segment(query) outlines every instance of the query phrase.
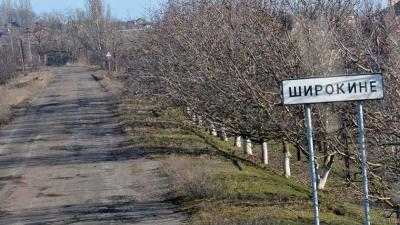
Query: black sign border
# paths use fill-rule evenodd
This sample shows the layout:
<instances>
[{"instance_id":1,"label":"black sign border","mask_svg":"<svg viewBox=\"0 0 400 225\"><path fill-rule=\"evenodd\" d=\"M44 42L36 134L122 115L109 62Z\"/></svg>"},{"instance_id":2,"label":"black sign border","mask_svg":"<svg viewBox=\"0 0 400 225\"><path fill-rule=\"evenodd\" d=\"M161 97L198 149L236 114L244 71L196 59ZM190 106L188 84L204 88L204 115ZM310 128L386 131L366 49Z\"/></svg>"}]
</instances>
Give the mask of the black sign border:
<instances>
[{"instance_id":1,"label":"black sign border","mask_svg":"<svg viewBox=\"0 0 400 225\"><path fill-rule=\"evenodd\" d=\"M384 90L385 84L385 80L383 74L384 73L371 73L367 74L348 74L338 75L326 77L319 76L319 77L298 78L297 78L282 80L280 83L280 87L281 91L280 95L281 99L281 104L285 106L285 105L290 106L301 105L310 104L308 105L321 104L333 103L344 102L348 102L367 101L381 100L385 99L385 88ZM284 103L283 84L284 81L303 80L317 79L326 78L345 77L367 76L371 75L380 75L382 79L382 82L383 94L382 98L375 99L357 100L352 100L336 101L324 102L326 101L320 102L306 103L286 104Z\"/></svg>"}]
</instances>

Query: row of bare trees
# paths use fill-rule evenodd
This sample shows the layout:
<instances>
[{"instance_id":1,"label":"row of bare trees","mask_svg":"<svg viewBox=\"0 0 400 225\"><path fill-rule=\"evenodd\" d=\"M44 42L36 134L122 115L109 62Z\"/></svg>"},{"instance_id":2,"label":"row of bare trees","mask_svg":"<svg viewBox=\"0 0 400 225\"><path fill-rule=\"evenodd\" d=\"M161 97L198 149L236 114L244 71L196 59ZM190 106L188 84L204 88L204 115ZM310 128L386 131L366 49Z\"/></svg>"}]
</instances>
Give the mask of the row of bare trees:
<instances>
[{"instance_id":1,"label":"row of bare trees","mask_svg":"<svg viewBox=\"0 0 400 225\"><path fill-rule=\"evenodd\" d=\"M371 2L350 0L275 1L263 0L226 0L222 1L194 0L169 0L159 17L155 17L152 28L131 33L126 40L122 40L124 48L116 53L115 62L128 70L132 94L143 94L161 98L188 110L215 134L215 128L235 138L265 145L271 141L283 143L286 176L291 175L288 166L293 145L297 150L299 159L303 155L308 156L304 143L303 107L286 107L281 104L280 91L280 82L285 79L304 77L381 72L385 75L386 95L384 100L367 103L367 121L371 194L376 203L381 203L394 209L399 206L398 184L399 180L399 103L400 41L398 20L393 9L380 7ZM345 182L351 185L359 185L360 180L358 155L356 144L354 105L349 102L313 106L316 129L315 133L318 150L317 164L320 189L326 189L332 169L336 167Z\"/></svg>"},{"instance_id":2,"label":"row of bare trees","mask_svg":"<svg viewBox=\"0 0 400 225\"><path fill-rule=\"evenodd\" d=\"M0 79L3 83L18 72L44 65L58 65L73 61L75 62L79 61L100 64L104 61L104 56L107 51L111 51L116 52L115 48L119 39L115 30L119 29L119 25L118 21L112 20L109 10L108 11L101 0L88 0L87 5L87 9L77 9L66 14L56 13L50 13L38 15L33 12L30 0L2 0L0 3L0 66Z\"/></svg>"},{"instance_id":3,"label":"row of bare trees","mask_svg":"<svg viewBox=\"0 0 400 225\"><path fill-rule=\"evenodd\" d=\"M70 42L68 26L66 26L66 16L61 14L54 13L50 14L37 15L33 12L30 0L2 0L0 3L0 52L1 57L0 62L0 81L3 83L16 74L23 71L35 69L39 66L48 64L48 59L54 59L57 54L66 58L70 58L69 54L71 46L76 46Z\"/></svg>"},{"instance_id":4,"label":"row of bare trees","mask_svg":"<svg viewBox=\"0 0 400 225\"><path fill-rule=\"evenodd\" d=\"M22 39L25 34L26 28L32 25L34 15L29 1L23 0L16 2L9 0L4 0L0 2L0 46L1 44L0 53L1 57L0 62L0 81L3 83L12 77L18 69L20 69L24 63L24 59L26 59L26 50L28 46L26 46Z\"/></svg>"}]
</instances>

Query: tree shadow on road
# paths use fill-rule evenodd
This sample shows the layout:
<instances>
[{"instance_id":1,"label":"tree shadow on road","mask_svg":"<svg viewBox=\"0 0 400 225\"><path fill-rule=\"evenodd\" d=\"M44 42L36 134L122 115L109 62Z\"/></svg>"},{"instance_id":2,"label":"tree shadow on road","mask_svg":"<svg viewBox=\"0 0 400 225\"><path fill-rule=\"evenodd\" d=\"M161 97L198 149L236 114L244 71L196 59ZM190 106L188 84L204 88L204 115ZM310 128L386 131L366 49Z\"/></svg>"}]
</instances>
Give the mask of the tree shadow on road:
<instances>
[{"instance_id":1,"label":"tree shadow on road","mask_svg":"<svg viewBox=\"0 0 400 225\"><path fill-rule=\"evenodd\" d=\"M137 202L130 200L124 200L126 201L121 201L105 203L91 203L75 205L67 205L59 207L44 208L22 211L16 214L12 214L5 211L0 216L0 224L15 224L40 225L69 224L81 223L108 224L114 223L123 224L129 224L142 222L151 223L153 220L155 225L161 221L178 221L180 217L180 212L176 206L169 202Z\"/></svg>"}]
</instances>

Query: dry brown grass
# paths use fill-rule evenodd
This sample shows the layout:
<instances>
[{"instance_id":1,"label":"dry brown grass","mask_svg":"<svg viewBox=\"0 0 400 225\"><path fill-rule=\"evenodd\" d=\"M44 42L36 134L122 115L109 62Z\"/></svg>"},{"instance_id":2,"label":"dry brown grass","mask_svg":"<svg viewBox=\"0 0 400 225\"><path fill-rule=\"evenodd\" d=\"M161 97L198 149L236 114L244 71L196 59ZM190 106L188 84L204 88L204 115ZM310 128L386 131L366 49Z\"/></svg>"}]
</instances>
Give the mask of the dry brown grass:
<instances>
[{"instance_id":1,"label":"dry brown grass","mask_svg":"<svg viewBox=\"0 0 400 225\"><path fill-rule=\"evenodd\" d=\"M174 190L175 197L178 198L202 199L206 198L221 197L222 189L213 180L212 175L215 173L211 170L217 168L216 161L204 159L197 159L187 156L170 156L162 161L162 171L167 177L171 186L171 190Z\"/></svg>"},{"instance_id":2,"label":"dry brown grass","mask_svg":"<svg viewBox=\"0 0 400 225\"><path fill-rule=\"evenodd\" d=\"M123 83L117 79L114 78L113 75L111 75L105 74L103 80L101 80L102 85L106 87L107 87L107 89L111 91L114 95L120 95L125 89L125 87Z\"/></svg>"},{"instance_id":3,"label":"dry brown grass","mask_svg":"<svg viewBox=\"0 0 400 225\"><path fill-rule=\"evenodd\" d=\"M6 84L0 86L0 124L4 124L9 120L12 115L11 108L17 106L31 98L37 94L41 90L53 79L54 75L47 71L41 71L39 72L35 72L24 75L17 76L17 77Z\"/></svg>"}]
</instances>

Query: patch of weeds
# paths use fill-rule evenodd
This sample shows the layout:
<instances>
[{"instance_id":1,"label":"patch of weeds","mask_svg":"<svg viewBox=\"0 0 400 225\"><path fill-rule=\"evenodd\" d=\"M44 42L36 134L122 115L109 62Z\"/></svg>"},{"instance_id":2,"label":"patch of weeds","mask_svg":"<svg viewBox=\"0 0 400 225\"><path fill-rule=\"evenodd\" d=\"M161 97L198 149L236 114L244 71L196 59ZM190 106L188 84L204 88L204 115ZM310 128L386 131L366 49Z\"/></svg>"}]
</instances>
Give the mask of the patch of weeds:
<instances>
[{"instance_id":1,"label":"patch of weeds","mask_svg":"<svg viewBox=\"0 0 400 225\"><path fill-rule=\"evenodd\" d=\"M221 188L211 175L211 170L213 169L213 165L211 165L212 161L202 160L195 161L187 157L178 157L174 156L176 157L171 157L162 161L162 173L169 179L169 183L171 186L171 190L174 190L176 198L184 198L193 200L198 199L221 197L223 193Z\"/></svg>"},{"instance_id":2,"label":"patch of weeds","mask_svg":"<svg viewBox=\"0 0 400 225\"><path fill-rule=\"evenodd\" d=\"M161 120L162 119L169 120L173 119L175 121L181 123L187 120L183 112L179 109L174 107L170 107L165 110L164 109L160 115Z\"/></svg>"}]
</instances>

